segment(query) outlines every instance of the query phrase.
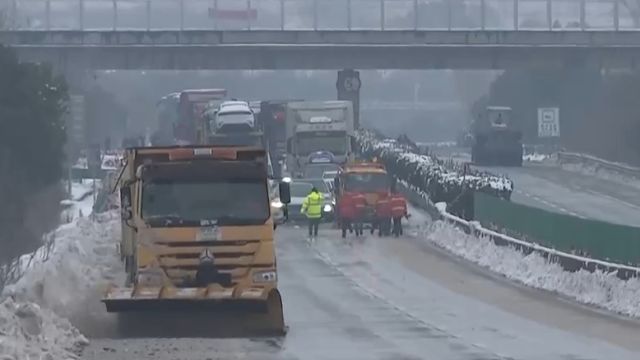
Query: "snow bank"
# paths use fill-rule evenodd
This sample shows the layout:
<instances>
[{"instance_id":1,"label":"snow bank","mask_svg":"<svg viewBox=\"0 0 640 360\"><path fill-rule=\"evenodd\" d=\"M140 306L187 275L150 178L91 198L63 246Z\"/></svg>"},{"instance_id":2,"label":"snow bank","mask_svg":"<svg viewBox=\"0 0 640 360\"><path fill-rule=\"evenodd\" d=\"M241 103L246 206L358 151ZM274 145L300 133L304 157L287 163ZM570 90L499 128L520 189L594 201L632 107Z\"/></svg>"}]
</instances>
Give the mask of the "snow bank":
<instances>
[{"instance_id":1,"label":"snow bank","mask_svg":"<svg viewBox=\"0 0 640 360\"><path fill-rule=\"evenodd\" d=\"M529 154L524 154L523 156L523 160L529 162L543 162L550 158L552 156L545 154L536 153L533 153Z\"/></svg>"},{"instance_id":2,"label":"snow bank","mask_svg":"<svg viewBox=\"0 0 640 360\"><path fill-rule=\"evenodd\" d=\"M70 199L63 200L61 203L65 208L62 215L63 222L69 223L80 217L89 216L92 212L94 200L93 191L94 193L94 187L93 180L85 179L79 183L72 183L71 190ZM101 187L101 180L95 180L95 191L98 192Z\"/></svg>"},{"instance_id":3,"label":"snow bank","mask_svg":"<svg viewBox=\"0 0 640 360\"><path fill-rule=\"evenodd\" d=\"M10 297L0 303L0 358L8 360L22 360L35 359L56 360L77 359L79 351L88 344L87 339L66 320L59 317L52 312L33 303L25 302L18 302Z\"/></svg>"},{"instance_id":4,"label":"snow bank","mask_svg":"<svg viewBox=\"0 0 640 360\"><path fill-rule=\"evenodd\" d=\"M119 214L114 211L89 218L92 204L92 184L85 182L72 184L72 200L67 200L68 210L73 215L69 223L62 225L49 235L54 241L49 248L44 246L34 253L25 255L20 263L22 276L13 284L7 286L0 295L0 359L36 359L57 360L76 359L81 348L87 344L87 340L66 318L85 319L90 322L106 316L98 297L102 295L101 286L111 281L110 274L121 273L120 269L115 269L120 263L116 250L116 240L120 230Z\"/></svg>"},{"instance_id":5,"label":"snow bank","mask_svg":"<svg viewBox=\"0 0 640 360\"><path fill-rule=\"evenodd\" d=\"M94 306L89 306L88 298L93 297L100 293L99 288L102 284L111 280L110 275L119 271L114 268L120 265L116 249L116 239L120 230L120 221L117 213L112 211L99 216L92 220L85 217L76 219L72 223L60 226L55 233L55 246L47 261L34 262L25 272L22 278L4 290L4 295L11 295L22 300L32 301L52 310L61 316L70 317L77 315L81 311L95 310Z\"/></svg>"},{"instance_id":6,"label":"snow bank","mask_svg":"<svg viewBox=\"0 0 640 360\"><path fill-rule=\"evenodd\" d=\"M555 164L565 170L582 174L588 176L593 176L605 180L615 182L640 188L640 180L634 177L625 175L618 172L612 171L602 167L594 163L565 163L558 161Z\"/></svg>"},{"instance_id":7,"label":"snow bank","mask_svg":"<svg viewBox=\"0 0 640 360\"><path fill-rule=\"evenodd\" d=\"M510 247L499 247L487 238L478 238L471 236L452 226L441 221L436 221L426 234L426 240L454 254L504 276L528 286L558 293L585 304L594 305L624 315L640 318L640 279L620 280L615 273L606 273L598 271L592 273L585 270L574 272L564 271L560 265L549 262L537 253L526 255Z\"/></svg>"}]
</instances>

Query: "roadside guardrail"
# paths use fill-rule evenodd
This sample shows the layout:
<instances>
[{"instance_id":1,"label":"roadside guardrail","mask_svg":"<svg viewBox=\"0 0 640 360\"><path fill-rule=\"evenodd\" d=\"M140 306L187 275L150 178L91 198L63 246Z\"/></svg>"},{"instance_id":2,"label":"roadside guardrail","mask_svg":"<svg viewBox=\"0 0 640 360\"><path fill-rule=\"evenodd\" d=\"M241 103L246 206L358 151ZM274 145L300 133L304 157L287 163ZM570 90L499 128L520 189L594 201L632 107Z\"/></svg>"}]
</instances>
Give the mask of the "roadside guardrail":
<instances>
[{"instance_id":1,"label":"roadside guardrail","mask_svg":"<svg viewBox=\"0 0 640 360\"><path fill-rule=\"evenodd\" d=\"M557 152L558 162L561 164L582 164L594 167L596 171L601 169L617 173L622 175L640 179L640 168L624 164L609 161L593 156L585 154L566 152Z\"/></svg>"},{"instance_id":2,"label":"roadside guardrail","mask_svg":"<svg viewBox=\"0 0 640 360\"><path fill-rule=\"evenodd\" d=\"M413 205L425 210L434 220L440 220L453 225L470 235L479 238L487 238L499 246L509 246L525 254L536 252L545 258L550 262L559 264L566 271L574 272L582 269L592 272L597 270L609 273L616 273L617 277L624 280L640 276L640 267L636 267L599 260L560 251L522 240L485 228L477 221L468 221L446 212L446 203L433 204L427 195L418 191L403 181L398 181L399 188Z\"/></svg>"}]
</instances>

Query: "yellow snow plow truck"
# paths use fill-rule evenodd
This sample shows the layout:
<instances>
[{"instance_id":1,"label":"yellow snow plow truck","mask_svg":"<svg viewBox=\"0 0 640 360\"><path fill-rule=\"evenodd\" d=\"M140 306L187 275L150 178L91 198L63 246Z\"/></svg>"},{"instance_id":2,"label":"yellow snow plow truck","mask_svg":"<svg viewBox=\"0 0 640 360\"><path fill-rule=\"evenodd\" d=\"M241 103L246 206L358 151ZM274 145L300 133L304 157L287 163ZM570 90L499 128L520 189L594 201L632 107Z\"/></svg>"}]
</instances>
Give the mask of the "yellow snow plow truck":
<instances>
[{"instance_id":1,"label":"yellow snow plow truck","mask_svg":"<svg viewBox=\"0 0 640 360\"><path fill-rule=\"evenodd\" d=\"M127 325L155 327L158 319L188 320L185 326L192 327L195 319L204 322L207 331L219 327L231 331L281 333L285 331L281 297L277 287L277 274L274 235L275 226L272 218L268 185L267 156L263 149L244 147L195 146L191 147L156 147L127 149L119 184L121 205L122 231L120 251L125 264L126 278L124 287L110 286L103 300L108 312L120 312L118 321ZM280 202L287 204L290 200L289 185L283 182L280 186Z\"/></svg>"}]
</instances>

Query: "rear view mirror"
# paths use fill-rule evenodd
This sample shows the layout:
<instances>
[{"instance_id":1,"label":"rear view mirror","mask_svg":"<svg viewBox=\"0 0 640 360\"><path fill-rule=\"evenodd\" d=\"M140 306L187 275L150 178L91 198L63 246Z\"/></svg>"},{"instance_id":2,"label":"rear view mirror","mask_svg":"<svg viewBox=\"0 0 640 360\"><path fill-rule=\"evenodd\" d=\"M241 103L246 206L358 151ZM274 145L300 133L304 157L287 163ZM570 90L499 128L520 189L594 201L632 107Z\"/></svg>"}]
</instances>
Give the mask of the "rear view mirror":
<instances>
[{"instance_id":1,"label":"rear view mirror","mask_svg":"<svg viewBox=\"0 0 640 360\"><path fill-rule=\"evenodd\" d=\"M280 182L279 187L279 195L280 201L284 204L288 204L291 202L290 185L288 182Z\"/></svg>"},{"instance_id":2,"label":"rear view mirror","mask_svg":"<svg viewBox=\"0 0 640 360\"><path fill-rule=\"evenodd\" d=\"M292 139L288 139L287 142L287 153L291 154L292 152Z\"/></svg>"},{"instance_id":3,"label":"rear view mirror","mask_svg":"<svg viewBox=\"0 0 640 360\"><path fill-rule=\"evenodd\" d=\"M132 208L131 197L131 189L128 185L120 188L120 198L121 216L122 220L130 220L133 216L131 208Z\"/></svg>"}]
</instances>

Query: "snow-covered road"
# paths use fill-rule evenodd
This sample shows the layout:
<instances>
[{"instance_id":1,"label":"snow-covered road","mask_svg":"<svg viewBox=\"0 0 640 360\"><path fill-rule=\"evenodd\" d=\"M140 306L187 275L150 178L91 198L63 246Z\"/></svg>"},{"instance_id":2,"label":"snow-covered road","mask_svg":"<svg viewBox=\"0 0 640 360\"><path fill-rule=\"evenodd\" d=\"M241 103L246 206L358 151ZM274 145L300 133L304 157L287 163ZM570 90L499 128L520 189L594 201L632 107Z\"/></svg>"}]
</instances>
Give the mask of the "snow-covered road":
<instances>
[{"instance_id":1,"label":"snow-covered road","mask_svg":"<svg viewBox=\"0 0 640 360\"><path fill-rule=\"evenodd\" d=\"M514 183L514 191L512 195L512 201L554 212L626 225L640 226L640 183L613 177L605 177L576 170L572 171L550 163L525 162L523 167L475 167L493 173L507 175ZM457 162L467 162L471 160L467 149L455 148L436 148L436 154L443 159L451 159Z\"/></svg>"},{"instance_id":2,"label":"snow-covered road","mask_svg":"<svg viewBox=\"0 0 640 360\"><path fill-rule=\"evenodd\" d=\"M575 304L563 296L531 289L449 254L430 235L444 241L457 234L439 232L426 223L428 217L414 209L411 227L407 229L407 236L397 239L368 236L363 240L344 242L335 231L325 228L317 243L310 245L304 240L304 229L287 226L278 229L278 245L280 284L284 300L285 318L291 330L286 337L258 339L118 339L101 336L93 340L81 357L88 360L138 359L335 359L635 359L640 358L640 346L636 340L640 323ZM101 319L100 324L105 327L111 326L109 320Z\"/></svg>"},{"instance_id":3,"label":"snow-covered road","mask_svg":"<svg viewBox=\"0 0 640 360\"><path fill-rule=\"evenodd\" d=\"M622 183L593 176L586 176L578 172L568 171L558 167L525 163L522 168L491 167L479 167L490 171L508 175L515 185L512 197L513 201L557 212L620 224L640 226L640 192L636 186Z\"/></svg>"},{"instance_id":4,"label":"snow-covered road","mask_svg":"<svg viewBox=\"0 0 640 360\"><path fill-rule=\"evenodd\" d=\"M94 219L80 218L58 229L56 249L47 262L36 264L23 279L9 289L19 302L34 301L70 320L92 340L79 356L85 360L145 359L164 360L215 359L398 359L640 359L640 345L637 341L640 322L576 303L570 298L638 316L638 281L624 282L606 276L563 273L554 266L469 237L448 226L431 224L426 214L412 208L411 222L405 236L397 239L369 236L361 240L342 241L336 231L325 227L315 245L304 241L304 229L284 225L277 230L280 288L284 298L285 319L291 331L283 338L215 339L121 339L117 337L115 316L105 313L99 299L105 283L121 281L122 272L115 246L120 228L117 212L106 213ZM61 319L47 310L29 307L24 312L10 302L0 305L0 323L16 325L0 332L0 349L13 349L17 354L51 348L54 360L69 358L84 345L84 338ZM42 333L38 338L28 335L33 323L17 316L40 319ZM30 344L30 349L15 350Z\"/></svg>"},{"instance_id":5,"label":"snow-covered road","mask_svg":"<svg viewBox=\"0 0 640 360\"><path fill-rule=\"evenodd\" d=\"M46 237L51 243L30 254L21 257L19 265L22 276L17 282L6 287L0 295L0 358L17 360L36 359L66 360L74 357L88 341L65 317L81 322L93 313L86 311L86 306L98 298L97 286L109 274L116 273L109 266L119 266L113 241L119 221L111 214L89 219L93 203L93 182L86 181L81 183L73 183L69 199L62 202L64 209L62 217L64 223ZM97 323L95 318L89 320L92 324Z\"/></svg>"}]
</instances>

